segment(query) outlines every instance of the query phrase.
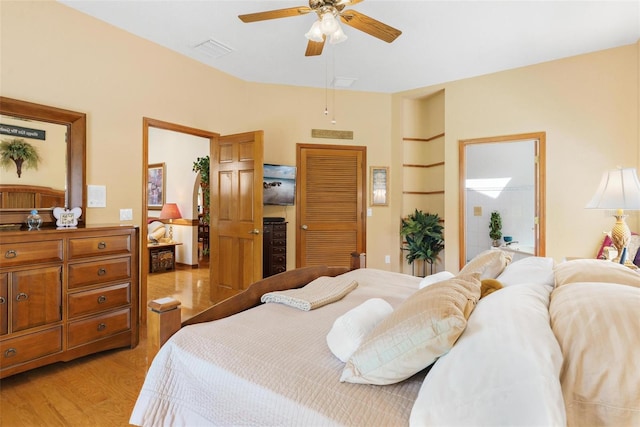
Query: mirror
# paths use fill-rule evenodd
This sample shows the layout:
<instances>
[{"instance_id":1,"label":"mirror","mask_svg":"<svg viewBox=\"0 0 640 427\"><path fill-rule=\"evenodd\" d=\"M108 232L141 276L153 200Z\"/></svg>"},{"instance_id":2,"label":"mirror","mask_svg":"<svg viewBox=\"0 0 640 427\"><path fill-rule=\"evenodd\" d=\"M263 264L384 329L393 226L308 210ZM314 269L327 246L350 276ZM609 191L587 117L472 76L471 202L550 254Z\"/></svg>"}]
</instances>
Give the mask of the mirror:
<instances>
[{"instance_id":1,"label":"mirror","mask_svg":"<svg viewBox=\"0 0 640 427\"><path fill-rule=\"evenodd\" d=\"M8 120L24 120L44 122L51 132L66 136L66 145L63 140L59 145L63 153L57 153L52 163L57 163L46 165L58 171L51 171L51 176L62 175L52 181L63 181L64 199L64 205L68 208L81 207L84 212L79 222L83 222L86 211L86 196L85 192L86 168L85 158L86 142L86 114L4 97L0 97L0 115L7 116ZM31 210L35 206L7 207L12 204L7 202L11 191L22 191L32 193L36 191L36 197L45 196L41 194L43 188L50 187L55 190L48 178L47 182L24 185L18 184L5 187L0 196L0 224L22 224ZM53 223L52 207L38 209L44 223ZM0 139L11 139L11 135L2 134ZM3 170L3 174L15 173L15 170ZM50 127L49 124L62 125L62 130L58 127ZM54 199L62 201L62 197Z\"/></svg>"},{"instance_id":2,"label":"mirror","mask_svg":"<svg viewBox=\"0 0 640 427\"><path fill-rule=\"evenodd\" d=\"M459 141L460 199L460 268L480 253L493 247L511 253L514 260L533 255L545 256L545 225L544 208L545 132L485 138L465 140ZM493 240L490 234L490 223L493 211L499 213L501 222L501 237Z\"/></svg>"}]
</instances>

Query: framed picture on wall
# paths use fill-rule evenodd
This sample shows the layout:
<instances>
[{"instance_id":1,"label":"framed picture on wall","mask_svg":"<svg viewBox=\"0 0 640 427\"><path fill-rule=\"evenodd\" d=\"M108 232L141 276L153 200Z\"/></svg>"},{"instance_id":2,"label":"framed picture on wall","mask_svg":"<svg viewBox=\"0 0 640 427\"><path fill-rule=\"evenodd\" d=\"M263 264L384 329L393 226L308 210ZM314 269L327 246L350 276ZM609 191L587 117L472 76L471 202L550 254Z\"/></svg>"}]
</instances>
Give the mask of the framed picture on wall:
<instances>
[{"instance_id":1,"label":"framed picture on wall","mask_svg":"<svg viewBox=\"0 0 640 427\"><path fill-rule=\"evenodd\" d=\"M165 163L148 164L147 185L147 207L151 210L161 210L165 200Z\"/></svg>"},{"instance_id":2,"label":"framed picture on wall","mask_svg":"<svg viewBox=\"0 0 640 427\"><path fill-rule=\"evenodd\" d=\"M388 206L389 190L389 167L384 167L372 166L370 169L370 183L371 193L370 206Z\"/></svg>"}]
</instances>

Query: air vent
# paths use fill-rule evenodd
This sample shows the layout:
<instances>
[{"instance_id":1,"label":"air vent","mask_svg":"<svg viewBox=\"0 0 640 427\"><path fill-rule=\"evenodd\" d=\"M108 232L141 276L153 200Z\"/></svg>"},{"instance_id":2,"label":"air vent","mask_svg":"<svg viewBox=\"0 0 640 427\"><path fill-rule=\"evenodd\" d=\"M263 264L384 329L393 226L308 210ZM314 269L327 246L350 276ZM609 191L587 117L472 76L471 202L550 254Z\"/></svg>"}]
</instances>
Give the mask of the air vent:
<instances>
[{"instance_id":1,"label":"air vent","mask_svg":"<svg viewBox=\"0 0 640 427\"><path fill-rule=\"evenodd\" d=\"M335 76L333 80L333 87L338 88L348 88L352 86L353 84L357 79L358 78L345 77Z\"/></svg>"},{"instance_id":2,"label":"air vent","mask_svg":"<svg viewBox=\"0 0 640 427\"><path fill-rule=\"evenodd\" d=\"M213 39L208 39L194 46L195 49L205 55L212 58L218 58L223 56L233 51L233 49L227 46L220 42Z\"/></svg>"}]
</instances>

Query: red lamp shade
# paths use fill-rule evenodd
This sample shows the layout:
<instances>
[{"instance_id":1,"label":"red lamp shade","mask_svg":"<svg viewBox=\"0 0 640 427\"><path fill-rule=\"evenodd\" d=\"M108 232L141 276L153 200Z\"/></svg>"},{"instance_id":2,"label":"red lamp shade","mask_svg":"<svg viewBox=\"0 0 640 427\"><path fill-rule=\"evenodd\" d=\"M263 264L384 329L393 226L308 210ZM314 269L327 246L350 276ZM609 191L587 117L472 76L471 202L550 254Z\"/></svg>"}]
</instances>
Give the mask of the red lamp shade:
<instances>
[{"instance_id":1,"label":"red lamp shade","mask_svg":"<svg viewBox=\"0 0 640 427\"><path fill-rule=\"evenodd\" d=\"M181 213L176 203L167 203L163 205L163 206L158 219L169 219L169 220L182 218Z\"/></svg>"}]
</instances>

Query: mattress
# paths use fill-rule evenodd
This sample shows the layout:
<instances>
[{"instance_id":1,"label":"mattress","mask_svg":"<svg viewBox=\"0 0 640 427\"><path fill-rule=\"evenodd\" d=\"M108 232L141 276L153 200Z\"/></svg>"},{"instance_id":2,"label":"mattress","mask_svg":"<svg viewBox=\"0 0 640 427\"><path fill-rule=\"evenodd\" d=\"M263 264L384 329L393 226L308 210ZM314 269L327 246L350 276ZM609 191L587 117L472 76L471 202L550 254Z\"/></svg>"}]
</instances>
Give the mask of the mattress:
<instances>
[{"instance_id":1,"label":"mattress","mask_svg":"<svg viewBox=\"0 0 640 427\"><path fill-rule=\"evenodd\" d=\"M336 318L371 298L382 298L395 307L417 290L420 278L373 269L359 269L344 274L358 282L358 287L340 300L311 311L305 311L279 304L265 304L224 319L183 328L162 347L150 368L129 422L139 425L406 425L425 374L425 370L398 384L381 386L343 383L339 381L344 365L329 349L325 339Z\"/></svg>"}]
</instances>

